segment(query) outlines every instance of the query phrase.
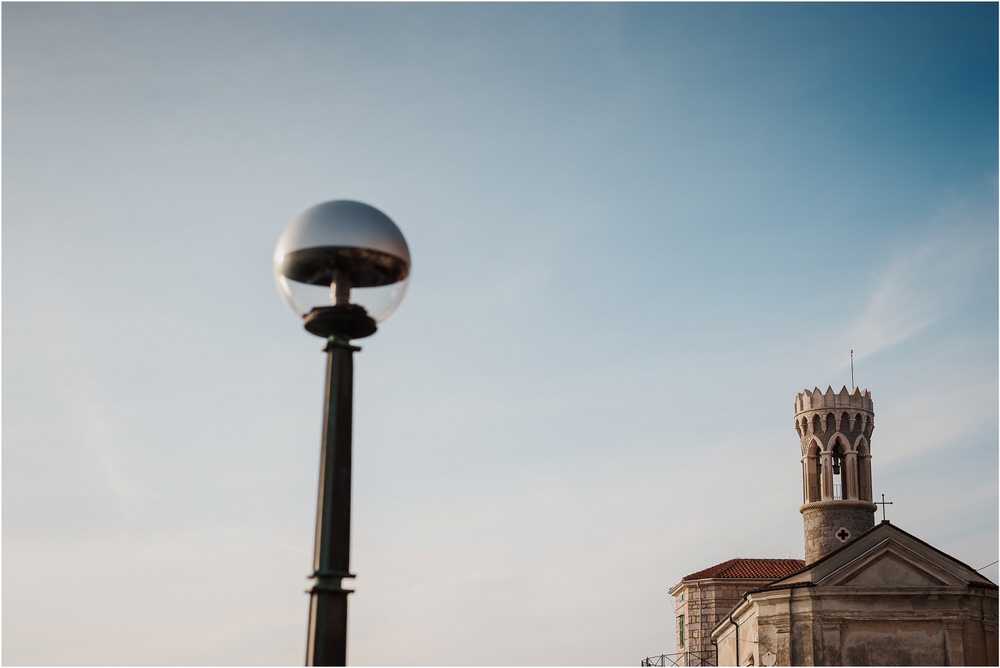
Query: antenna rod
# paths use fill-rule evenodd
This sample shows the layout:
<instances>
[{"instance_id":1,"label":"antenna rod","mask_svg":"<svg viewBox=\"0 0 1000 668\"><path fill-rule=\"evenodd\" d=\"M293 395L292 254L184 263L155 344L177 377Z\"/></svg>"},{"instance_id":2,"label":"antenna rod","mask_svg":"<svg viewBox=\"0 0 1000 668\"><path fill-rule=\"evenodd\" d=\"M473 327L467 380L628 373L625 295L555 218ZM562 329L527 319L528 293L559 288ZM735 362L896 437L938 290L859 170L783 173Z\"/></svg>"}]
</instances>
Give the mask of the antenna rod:
<instances>
[{"instance_id":1,"label":"antenna rod","mask_svg":"<svg viewBox=\"0 0 1000 668\"><path fill-rule=\"evenodd\" d=\"M851 366L851 374L852 386L852 390L856 387L855 384L854 378L853 359L853 350L852 348L850 352Z\"/></svg>"}]
</instances>

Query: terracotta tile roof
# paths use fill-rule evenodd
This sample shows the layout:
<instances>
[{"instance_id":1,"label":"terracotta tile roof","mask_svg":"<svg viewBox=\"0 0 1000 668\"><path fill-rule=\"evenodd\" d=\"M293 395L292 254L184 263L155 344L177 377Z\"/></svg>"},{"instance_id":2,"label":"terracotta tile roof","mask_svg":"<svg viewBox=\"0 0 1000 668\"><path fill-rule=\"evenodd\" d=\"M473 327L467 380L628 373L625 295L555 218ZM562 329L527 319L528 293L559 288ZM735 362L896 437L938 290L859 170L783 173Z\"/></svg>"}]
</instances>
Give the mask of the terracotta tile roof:
<instances>
[{"instance_id":1,"label":"terracotta tile roof","mask_svg":"<svg viewBox=\"0 0 1000 668\"><path fill-rule=\"evenodd\" d=\"M691 574L684 577L682 581L714 578L749 579L776 579L787 575L804 567L805 561L797 559L767 559L735 558Z\"/></svg>"}]
</instances>

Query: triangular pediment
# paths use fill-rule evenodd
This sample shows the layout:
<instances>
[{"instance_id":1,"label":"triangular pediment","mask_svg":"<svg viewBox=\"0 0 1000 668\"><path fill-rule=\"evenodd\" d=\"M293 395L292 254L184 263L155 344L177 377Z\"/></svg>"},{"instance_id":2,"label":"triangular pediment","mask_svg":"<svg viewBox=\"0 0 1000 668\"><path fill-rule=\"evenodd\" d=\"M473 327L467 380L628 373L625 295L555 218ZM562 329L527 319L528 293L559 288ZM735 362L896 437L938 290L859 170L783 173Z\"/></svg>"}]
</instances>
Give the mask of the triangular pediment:
<instances>
[{"instance_id":1,"label":"triangular pediment","mask_svg":"<svg viewBox=\"0 0 1000 668\"><path fill-rule=\"evenodd\" d=\"M817 561L773 583L768 588L802 585L822 586L911 588L967 586L973 584L996 588L995 584L967 565L895 526L884 521Z\"/></svg>"},{"instance_id":2,"label":"triangular pediment","mask_svg":"<svg viewBox=\"0 0 1000 668\"><path fill-rule=\"evenodd\" d=\"M916 551L895 541L890 538L882 541L872 548L841 565L816 583L821 586L833 586L883 588L913 588L965 586L966 582L955 574L943 568L939 564Z\"/></svg>"},{"instance_id":3,"label":"triangular pediment","mask_svg":"<svg viewBox=\"0 0 1000 668\"><path fill-rule=\"evenodd\" d=\"M886 553L877 557L866 564L864 568L852 573L837 583L843 585L878 587L913 587L940 586L949 584L897 555L890 553Z\"/></svg>"}]
</instances>

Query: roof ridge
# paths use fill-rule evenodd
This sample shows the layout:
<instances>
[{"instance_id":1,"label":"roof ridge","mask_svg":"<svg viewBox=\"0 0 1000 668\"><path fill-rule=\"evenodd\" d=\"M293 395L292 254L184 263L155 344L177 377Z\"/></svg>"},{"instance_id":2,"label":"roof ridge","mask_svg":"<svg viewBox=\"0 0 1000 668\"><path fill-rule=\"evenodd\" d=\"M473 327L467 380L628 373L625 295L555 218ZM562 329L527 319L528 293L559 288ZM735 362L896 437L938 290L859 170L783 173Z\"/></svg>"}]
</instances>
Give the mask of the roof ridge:
<instances>
[{"instance_id":1,"label":"roof ridge","mask_svg":"<svg viewBox=\"0 0 1000 668\"><path fill-rule=\"evenodd\" d=\"M789 558L745 558L736 557L684 576L681 581L716 578L723 579L776 579L801 569L805 564L804 560Z\"/></svg>"}]
</instances>

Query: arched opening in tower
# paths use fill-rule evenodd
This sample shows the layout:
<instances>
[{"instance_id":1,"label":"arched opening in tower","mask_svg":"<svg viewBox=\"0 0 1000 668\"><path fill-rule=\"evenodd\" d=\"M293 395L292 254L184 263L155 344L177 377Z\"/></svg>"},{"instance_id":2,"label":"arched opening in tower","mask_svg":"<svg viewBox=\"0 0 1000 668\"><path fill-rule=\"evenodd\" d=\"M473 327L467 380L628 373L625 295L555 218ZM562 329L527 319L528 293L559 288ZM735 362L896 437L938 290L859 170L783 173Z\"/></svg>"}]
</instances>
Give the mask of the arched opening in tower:
<instances>
[{"instance_id":1,"label":"arched opening in tower","mask_svg":"<svg viewBox=\"0 0 1000 668\"><path fill-rule=\"evenodd\" d=\"M846 447L838 437L831 451L831 461L833 478L832 491L832 498L835 500L841 500L845 498L845 494L847 478L847 468L845 459L846 451Z\"/></svg>"}]
</instances>

